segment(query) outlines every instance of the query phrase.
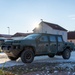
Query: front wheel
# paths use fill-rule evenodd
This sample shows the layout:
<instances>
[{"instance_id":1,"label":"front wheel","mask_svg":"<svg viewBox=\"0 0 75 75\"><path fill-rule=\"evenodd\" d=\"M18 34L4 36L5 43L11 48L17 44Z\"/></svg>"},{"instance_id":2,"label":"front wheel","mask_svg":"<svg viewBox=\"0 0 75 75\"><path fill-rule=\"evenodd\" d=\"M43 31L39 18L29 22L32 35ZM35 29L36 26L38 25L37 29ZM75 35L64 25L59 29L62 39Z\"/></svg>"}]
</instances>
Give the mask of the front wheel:
<instances>
[{"instance_id":1,"label":"front wheel","mask_svg":"<svg viewBox=\"0 0 75 75\"><path fill-rule=\"evenodd\" d=\"M63 58L65 59L69 59L71 55L71 53L69 49L68 49L64 50L64 51L62 55Z\"/></svg>"},{"instance_id":2,"label":"front wheel","mask_svg":"<svg viewBox=\"0 0 75 75\"><path fill-rule=\"evenodd\" d=\"M33 51L28 49L29 50L25 50L21 55L21 59L23 63L31 63L33 61L34 57L34 52Z\"/></svg>"}]
</instances>

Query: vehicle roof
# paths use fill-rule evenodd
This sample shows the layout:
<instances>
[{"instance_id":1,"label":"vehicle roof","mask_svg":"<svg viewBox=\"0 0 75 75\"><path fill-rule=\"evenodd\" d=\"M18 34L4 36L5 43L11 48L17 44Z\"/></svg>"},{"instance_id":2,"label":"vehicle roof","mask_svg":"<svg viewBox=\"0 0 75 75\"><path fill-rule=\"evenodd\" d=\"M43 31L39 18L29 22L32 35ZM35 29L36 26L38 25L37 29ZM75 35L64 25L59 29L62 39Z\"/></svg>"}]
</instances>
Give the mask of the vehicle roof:
<instances>
[{"instance_id":1,"label":"vehicle roof","mask_svg":"<svg viewBox=\"0 0 75 75\"><path fill-rule=\"evenodd\" d=\"M32 33L34 34L29 34L31 35L35 34L46 35L50 35L59 36L63 36L58 34L59 35L55 34L51 34L47 33Z\"/></svg>"}]
</instances>

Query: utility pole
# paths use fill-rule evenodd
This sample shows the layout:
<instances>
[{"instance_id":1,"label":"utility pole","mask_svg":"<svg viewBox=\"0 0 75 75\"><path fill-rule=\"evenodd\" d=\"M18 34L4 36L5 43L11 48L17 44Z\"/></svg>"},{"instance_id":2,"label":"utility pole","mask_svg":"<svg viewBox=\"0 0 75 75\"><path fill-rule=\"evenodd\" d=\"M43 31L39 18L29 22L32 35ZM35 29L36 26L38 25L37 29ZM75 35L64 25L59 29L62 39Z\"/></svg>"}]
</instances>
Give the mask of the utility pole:
<instances>
[{"instance_id":1,"label":"utility pole","mask_svg":"<svg viewBox=\"0 0 75 75\"><path fill-rule=\"evenodd\" d=\"M41 23L43 20L44 19L41 19Z\"/></svg>"},{"instance_id":2,"label":"utility pole","mask_svg":"<svg viewBox=\"0 0 75 75\"><path fill-rule=\"evenodd\" d=\"M27 32L28 34L28 29Z\"/></svg>"},{"instance_id":3,"label":"utility pole","mask_svg":"<svg viewBox=\"0 0 75 75\"><path fill-rule=\"evenodd\" d=\"M8 33L10 36L10 27L6 27L8 28Z\"/></svg>"},{"instance_id":4,"label":"utility pole","mask_svg":"<svg viewBox=\"0 0 75 75\"><path fill-rule=\"evenodd\" d=\"M43 34L43 19L41 19L41 20L42 32Z\"/></svg>"}]
</instances>

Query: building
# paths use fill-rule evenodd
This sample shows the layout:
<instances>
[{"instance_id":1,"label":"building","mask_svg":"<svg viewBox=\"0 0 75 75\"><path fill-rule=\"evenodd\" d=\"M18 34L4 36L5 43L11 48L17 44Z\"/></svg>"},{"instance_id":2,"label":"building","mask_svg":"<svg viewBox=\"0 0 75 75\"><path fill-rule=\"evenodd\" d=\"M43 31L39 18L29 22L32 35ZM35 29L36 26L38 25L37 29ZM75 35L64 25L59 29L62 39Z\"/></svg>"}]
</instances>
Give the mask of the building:
<instances>
[{"instance_id":1,"label":"building","mask_svg":"<svg viewBox=\"0 0 75 75\"><path fill-rule=\"evenodd\" d=\"M20 33L19 32L15 33L12 37L12 39L21 39L30 34L33 34L31 33Z\"/></svg>"},{"instance_id":2,"label":"building","mask_svg":"<svg viewBox=\"0 0 75 75\"><path fill-rule=\"evenodd\" d=\"M68 33L68 40L69 42L73 42L75 45L75 31L71 31L69 32Z\"/></svg>"},{"instance_id":3,"label":"building","mask_svg":"<svg viewBox=\"0 0 75 75\"><path fill-rule=\"evenodd\" d=\"M66 29L62 27L57 24L50 23L48 22L43 21L37 26L39 27L34 28L33 31L35 33L44 33L53 34L62 35L65 42L66 40L67 42L67 30Z\"/></svg>"},{"instance_id":4,"label":"building","mask_svg":"<svg viewBox=\"0 0 75 75\"><path fill-rule=\"evenodd\" d=\"M5 41L6 40L11 39L11 36L13 35L1 34L0 35L0 46L1 44L1 43Z\"/></svg>"}]
</instances>

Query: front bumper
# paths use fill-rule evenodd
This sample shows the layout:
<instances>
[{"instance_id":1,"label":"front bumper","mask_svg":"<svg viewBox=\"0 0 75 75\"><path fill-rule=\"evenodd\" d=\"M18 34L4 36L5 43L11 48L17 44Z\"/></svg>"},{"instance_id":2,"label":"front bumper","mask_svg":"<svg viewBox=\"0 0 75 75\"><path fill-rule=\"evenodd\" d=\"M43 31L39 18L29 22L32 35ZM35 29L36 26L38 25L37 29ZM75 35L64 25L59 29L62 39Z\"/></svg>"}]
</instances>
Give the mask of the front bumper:
<instances>
[{"instance_id":1,"label":"front bumper","mask_svg":"<svg viewBox=\"0 0 75 75\"><path fill-rule=\"evenodd\" d=\"M9 56L13 57L17 57L21 51L20 46L18 45L15 46L11 45L9 46L2 46L1 48L3 52L4 52Z\"/></svg>"}]
</instances>

